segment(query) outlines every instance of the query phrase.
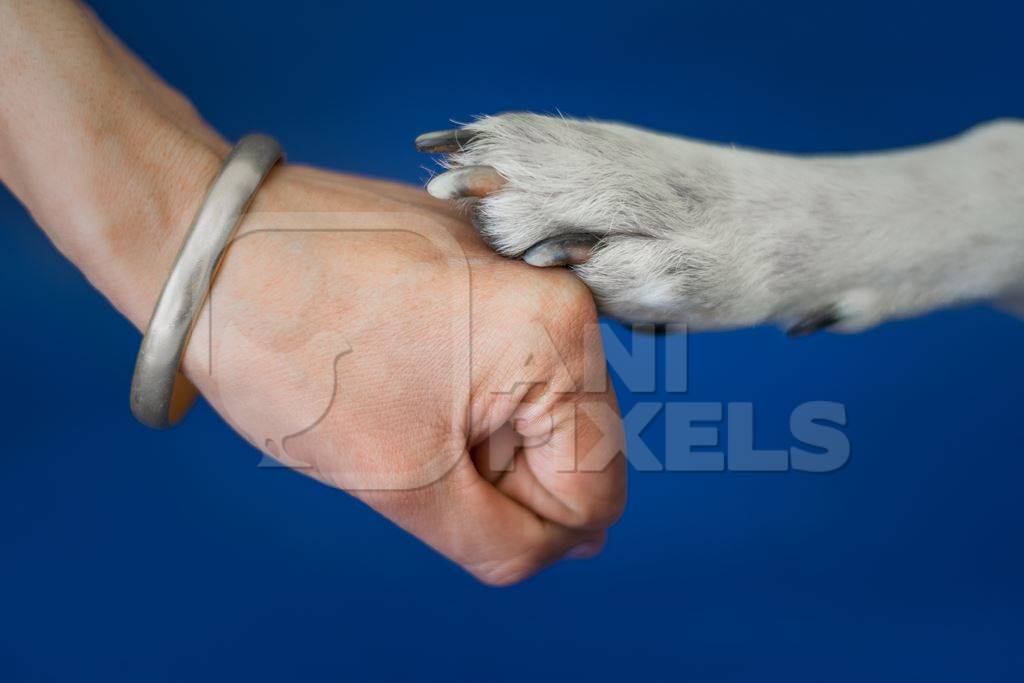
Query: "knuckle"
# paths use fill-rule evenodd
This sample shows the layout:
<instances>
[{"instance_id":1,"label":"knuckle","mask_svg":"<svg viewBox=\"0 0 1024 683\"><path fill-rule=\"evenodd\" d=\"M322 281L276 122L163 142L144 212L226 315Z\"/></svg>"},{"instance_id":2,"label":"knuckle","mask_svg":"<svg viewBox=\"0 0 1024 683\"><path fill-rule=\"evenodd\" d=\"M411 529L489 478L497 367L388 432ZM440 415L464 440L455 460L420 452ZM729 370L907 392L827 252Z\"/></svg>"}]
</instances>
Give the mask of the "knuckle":
<instances>
[{"instance_id":1,"label":"knuckle","mask_svg":"<svg viewBox=\"0 0 1024 683\"><path fill-rule=\"evenodd\" d=\"M626 498L624 490L614 492L599 498L593 496L576 505L573 512L574 519L572 526L576 528L592 530L603 530L615 524L621 517L624 511Z\"/></svg>"},{"instance_id":2,"label":"knuckle","mask_svg":"<svg viewBox=\"0 0 1024 683\"><path fill-rule=\"evenodd\" d=\"M576 330L589 323L596 323L597 319L596 307L592 295L583 282L569 271L558 271L553 275L557 275L543 293L542 299L551 317L556 324L572 330Z\"/></svg>"},{"instance_id":3,"label":"knuckle","mask_svg":"<svg viewBox=\"0 0 1024 683\"><path fill-rule=\"evenodd\" d=\"M603 359L603 352L594 346L600 344L600 337L592 332L598 322L596 305L590 292L580 280L567 270L549 271L551 276L533 303L533 316L537 317L550 338L554 351L549 359L557 368L559 372L567 373L574 387L582 387L584 376L594 358Z\"/></svg>"}]
</instances>

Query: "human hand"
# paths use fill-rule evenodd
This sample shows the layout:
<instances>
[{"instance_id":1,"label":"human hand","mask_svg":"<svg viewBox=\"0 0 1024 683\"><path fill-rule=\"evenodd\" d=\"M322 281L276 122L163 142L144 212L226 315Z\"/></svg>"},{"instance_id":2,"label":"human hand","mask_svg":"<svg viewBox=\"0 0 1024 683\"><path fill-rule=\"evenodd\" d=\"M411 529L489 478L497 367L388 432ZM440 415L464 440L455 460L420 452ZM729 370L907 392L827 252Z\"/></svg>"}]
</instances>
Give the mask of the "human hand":
<instances>
[{"instance_id":1,"label":"human hand","mask_svg":"<svg viewBox=\"0 0 1024 683\"><path fill-rule=\"evenodd\" d=\"M612 393L607 389L592 300L576 279L566 272L543 272L494 256L458 217L402 187L353 183L350 179L309 169L284 168L266 185L222 267L209 307L191 342L185 370L214 406L253 443L286 464L354 494L486 581L496 583L513 582L573 550L582 556L597 553L624 502L624 470L620 429Z\"/></svg>"},{"instance_id":2,"label":"human hand","mask_svg":"<svg viewBox=\"0 0 1024 683\"><path fill-rule=\"evenodd\" d=\"M621 429L595 329L596 316L590 295L571 273L539 270L495 256L460 217L414 188L286 165L271 174L227 255L189 345L184 370L216 409L256 447L326 483L346 489L489 584L511 584L566 555L596 554L625 502L625 472ZM161 82L78 5L56 0L32 4L9 0L0 9L32 77L0 57L0 85L5 86L5 132L35 129L34 144L3 133L0 177L19 195L54 241L137 326L144 327L185 231L227 147L183 98Z\"/></svg>"}]
</instances>

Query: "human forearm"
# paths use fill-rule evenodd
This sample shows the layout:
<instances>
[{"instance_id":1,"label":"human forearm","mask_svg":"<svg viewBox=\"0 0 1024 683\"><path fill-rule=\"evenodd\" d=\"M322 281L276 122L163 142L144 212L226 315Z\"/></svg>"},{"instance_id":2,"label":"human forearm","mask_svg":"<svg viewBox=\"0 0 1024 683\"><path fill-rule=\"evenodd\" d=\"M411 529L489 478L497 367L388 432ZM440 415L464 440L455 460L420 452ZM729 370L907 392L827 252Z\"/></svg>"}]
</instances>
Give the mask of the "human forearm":
<instances>
[{"instance_id":1,"label":"human forearm","mask_svg":"<svg viewBox=\"0 0 1024 683\"><path fill-rule=\"evenodd\" d=\"M0 11L0 178L22 202L54 243L136 326L143 327L193 213L218 165L223 148L214 137L202 137L152 94L152 87L118 53L120 47L81 5L63 0L3 0Z\"/></svg>"}]
</instances>

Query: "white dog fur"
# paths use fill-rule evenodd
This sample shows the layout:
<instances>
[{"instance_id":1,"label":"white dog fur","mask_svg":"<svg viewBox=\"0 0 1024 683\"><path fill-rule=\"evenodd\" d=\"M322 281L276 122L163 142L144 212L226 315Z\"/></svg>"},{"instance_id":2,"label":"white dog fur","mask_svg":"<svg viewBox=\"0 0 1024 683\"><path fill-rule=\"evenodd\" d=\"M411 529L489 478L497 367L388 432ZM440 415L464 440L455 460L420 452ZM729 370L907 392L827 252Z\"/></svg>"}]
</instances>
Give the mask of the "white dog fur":
<instances>
[{"instance_id":1,"label":"white dog fur","mask_svg":"<svg viewBox=\"0 0 1024 683\"><path fill-rule=\"evenodd\" d=\"M1002 120L984 124L952 139L911 149L856 155L791 156L695 141L621 125L526 114L506 114L480 119L458 132L466 142L444 159L448 169L490 166L504 179L501 189L468 201L481 234L502 254L519 257L536 244L561 236L590 235L595 242L585 263L573 266L593 292L602 312L630 322L683 322L695 329L727 328L774 322L801 333L825 326L847 331L961 302L996 299L1024 313L1024 121ZM447 173L427 187L435 195L453 197Z\"/></svg>"}]
</instances>

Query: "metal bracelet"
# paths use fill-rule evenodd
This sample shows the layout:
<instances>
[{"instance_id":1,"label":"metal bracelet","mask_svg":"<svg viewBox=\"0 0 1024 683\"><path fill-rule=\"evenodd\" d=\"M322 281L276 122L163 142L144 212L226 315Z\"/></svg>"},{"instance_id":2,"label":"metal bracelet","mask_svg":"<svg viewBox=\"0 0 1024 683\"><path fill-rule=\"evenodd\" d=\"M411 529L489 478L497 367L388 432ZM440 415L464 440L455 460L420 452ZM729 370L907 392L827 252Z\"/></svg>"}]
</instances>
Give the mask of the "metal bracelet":
<instances>
[{"instance_id":1,"label":"metal bracelet","mask_svg":"<svg viewBox=\"0 0 1024 683\"><path fill-rule=\"evenodd\" d=\"M263 135L249 135L239 141L225 161L221 171L211 185L186 237L158 301L141 344L131 385L130 400L132 413L141 423L154 428L168 428L178 423L192 406L198 392L179 370L192 328L209 292L213 278L226 249L253 197L272 168L284 155L277 141Z\"/></svg>"}]
</instances>

